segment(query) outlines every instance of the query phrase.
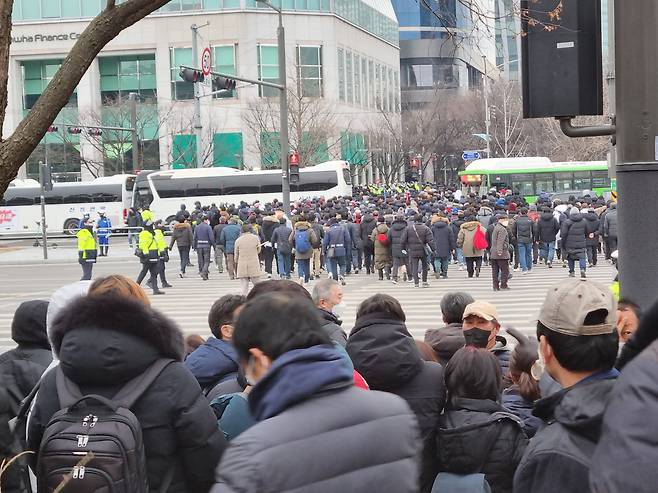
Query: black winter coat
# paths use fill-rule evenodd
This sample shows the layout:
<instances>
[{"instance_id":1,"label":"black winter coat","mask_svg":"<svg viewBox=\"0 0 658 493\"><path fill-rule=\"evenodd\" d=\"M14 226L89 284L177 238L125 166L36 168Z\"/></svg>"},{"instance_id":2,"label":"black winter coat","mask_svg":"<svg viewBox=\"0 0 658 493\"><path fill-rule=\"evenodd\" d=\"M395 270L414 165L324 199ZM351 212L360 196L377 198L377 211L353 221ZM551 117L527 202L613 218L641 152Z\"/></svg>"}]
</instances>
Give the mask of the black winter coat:
<instances>
[{"instance_id":1,"label":"black winter coat","mask_svg":"<svg viewBox=\"0 0 658 493\"><path fill-rule=\"evenodd\" d=\"M615 382L613 374L610 378L601 378L579 383L542 399L536 402L533 414L548 424L537 433L526 450L514 478L514 492L551 493L559 492L570 493L581 493L591 491L589 485L589 470L593 454L600 435L603 415ZM624 491L636 491L631 488Z\"/></svg>"},{"instance_id":2,"label":"black winter coat","mask_svg":"<svg viewBox=\"0 0 658 493\"><path fill-rule=\"evenodd\" d=\"M493 493L511 493L515 471L529 442L522 429L520 422L510 417L483 424L491 419L491 415L498 412L509 412L494 401L462 398L453 398L446 407L445 413L441 416L437 441L437 447L439 462L439 471L457 474L467 474L484 473ZM481 422L483 426L474 426Z\"/></svg>"},{"instance_id":3,"label":"black winter coat","mask_svg":"<svg viewBox=\"0 0 658 493\"><path fill-rule=\"evenodd\" d=\"M216 419L195 378L182 363L185 347L182 333L172 321L156 311L134 300L106 296L101 299L82 297L73 301L56 318L51 329L53 346L65 375L79 385L84 394L99 394L109 398L115 395L124 383L134 378L159 358L171 358L178 361L167 366L131 409L142 426L149 486L152 492L159 490L161 480L170 468L175 468L169 492L193 493L208 491L213 482L213 471L226 446L224 436L218 428ZM46 426L52 415L60 409L54 370L44 376L28 426L28 448L37 451Z\"/></svg>"},{"instance_id":4,"label":"black winter coat","mask_svg":"<svg viewBox=\"0 0 658 493\"><path fill-rule=\"evenodd\" d=\"M542 213L537 224L537 239L539 242L548 243L556 241L556 236L560 229L559 224L552 213Z\"/></svg>"},{"instance_id":5,"label":"black winter coat","mask_svg":"<svg viewBox=\"0 0 658 493\"><path fill-rule=\"evenodd\" d=\"M451 253L456 247L456 238L452 230L447 221L439 220L433 224L431 230L434 241L434 248L436 257L449 257Z\"/></svg>"},{"instance_id":6,"label":"black winter coat","mask_svg":"<svg viewBox=\"0 0 658 493\"><path fill-rule=\"evenodd\" d=\"M450 225L453 231L454 237L457 238L460 229L462 224L466 222L464 219L458 219L451 222Z\"/></svg>"},{"instance_id":7,"label":"black winter coat","mask_svg":"<svg viewBox=\"0 0 658 493\"><path fill-rule=\"evenodd\" d=\"M526 215L519 215L515 221L515 236L518 243L522 243L527 244L533 242L536 235L535 232L536 224Z\"/></svg>"},{"instance_id":8,"label":"black winter coat","mask_svg":"<svg viewBox=\"0 0 658 493\"><path fill-rule=\"evenodd\" d=\"M262 237L265 242L271 242L273 232L280 224L279 220L275 216L267 216L263 218L262 227Z\"/></svg>"},{"instance_id":9,"label":"black winter coat","mask_svg":"<svg viewBox=\"0 0 658 493\"><path fill-rule=\"evenodd\" d=\"M434 242L431 230L423 224L419 223L411 223L404 231L402 237L402 243L403 247L408 253L411 258L421 258L425 257L424 245L429 245L434 251Z\"/></svg>"},{"instance_id":10,"label":"black winter coat","mask_svg":"<svg viewBox=\"0 0 658 493\"><path fill-rule=\"evenodd\" d=\"M579 253L584 253L586 249L586 239L589 232L588 228L588 224L580 213L570 215L568 220L564 222L561 228L561 248L565 250L568 253L576 254Z\"/></svg>"},{"instance_id":11,"label":"black winter coat","mask_svg":"<svg viewBox=\"0 0 658 493\"><path fill-rule=\"evenodd\" d=\"M7 391L10 414L12 418L16 416L21 402L32 390L52 361L52 355L45 325L48 301L34 300L22 303L16 311L11 325L12 338L19 346L0 355L0 386Z\"/></svg>"},{"instance_id":12,"label":"black winter coat","mask_svg":"<svg viewBox=\"0 0 658 493\"><path fill-rule=\"evenodd\" d=\"M403 247L402 238L405 231L407 227L407 222L403 220L394 220L388 232L389 240L391 247L391 254L393 258L405 258L409 255L402 254Z\"/></svg>"},{"instance_id":13,"label":"black winter coat","mask_svg":"<svg viewBox=\"0 0 658 493\"><path fill-rule=\"evenodd\" d=\"M437 363L423 361L414 340L403 322L393 320L385 314L371 314L357 320L348 340L346 349L354 364L355 369L364 377L372 390L379 390L393 393L406 400L417 417L424 448L420 480L422 492L429 492L437 473L436 452L436 430L439 418L445 403L445 389L443 379L443 368Z\"/></svg>"},{"instance_id":14,"label":"black winter coat","mask_svg":"<svg viewBox=\"0 0 658 493\"><path fill-rule=\"evenodd\" d=\"M368 213L363 217L361 222L359 226L360 228L360 237L364 248L374 249L374 244L370 238L371 233L377 227L377 222L372 215L373 214Z\"/></svg>"},{"instance_id":15,"label":"black winter coat","mask_svg":"<svg viewBox=\"0 0 658 493\"><path fill-rule=\"evenodd\" d=\"M363 241L361 237L361 230L360 225L353 222L350 222L346 225L349 230L352 241L352 247L356 249L363 249Z\"/></svg>"},{"instance_id":16,"label":"black winter coat","mask_svg":"<svg viewBox=\"0 0 658 493\"><path fill-rule=\"evenodd\" d=\"M330 337L334 341L344 348L346 345L347 337L341 326L342 325L342 321L332 313L331 313L318 307L318 312L321 318L321 324L323 329Z\"/></svg>"},{"instance_id":17,"label":"black winter coat","mask_svg":"<svg viewBox=\"0 0 658 493\"><path fill-rule=\"evenodd\" d=\"M599 244L598 237L598 233L600 229L600 220L595 212L589 212L584 215L584 218L587 223L587 228L588 234L586 240L587 246L595 246ZM589 234L595 235L590 239Z\"/></svg>"}]
</instances>

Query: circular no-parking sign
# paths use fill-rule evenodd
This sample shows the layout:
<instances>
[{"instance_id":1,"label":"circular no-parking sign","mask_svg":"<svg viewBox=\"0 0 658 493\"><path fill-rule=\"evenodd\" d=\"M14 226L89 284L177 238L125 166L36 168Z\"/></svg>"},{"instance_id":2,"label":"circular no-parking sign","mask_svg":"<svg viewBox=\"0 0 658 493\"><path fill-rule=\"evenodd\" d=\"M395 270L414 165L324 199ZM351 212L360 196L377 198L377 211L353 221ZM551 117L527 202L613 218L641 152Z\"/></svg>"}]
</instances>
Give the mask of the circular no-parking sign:
<instances>
[{"instance_id":1,"label":"circular no-parking sign","mask_svg":"<svg viewBox=\"0 0 658 493\"><path fill-rule=\"evenodd\" d=\"M208 76L211 72L212 66L212 60L210 48L206 47L203 51L201 59L201 66L204 76Z\"/></svg>"}]
</instances>

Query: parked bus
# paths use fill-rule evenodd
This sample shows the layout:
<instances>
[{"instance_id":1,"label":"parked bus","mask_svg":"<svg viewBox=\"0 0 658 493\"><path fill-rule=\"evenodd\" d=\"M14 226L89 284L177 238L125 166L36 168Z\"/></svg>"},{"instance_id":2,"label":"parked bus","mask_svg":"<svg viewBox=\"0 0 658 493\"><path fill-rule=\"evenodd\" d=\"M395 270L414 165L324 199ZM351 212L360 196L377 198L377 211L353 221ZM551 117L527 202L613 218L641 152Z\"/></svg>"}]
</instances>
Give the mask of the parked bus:
<instances>
[{"instance_id":1,"label":"parked bus","mask_svg":"<svg viewBox=\"0 0 658 493\"><path fill-rule=\"evenodd\" d=\"M135 183L134 204L137 207L149 206L155 217L165 219L167 223L172 221L181 204L185 204L188 210L193 210L195 201L199 201L202 205L252 203L256 202L265 203L275 200L282 201L282 185L281 170L267 170L241 171L233 168L218 167L144 172L139 174ZM300 169L299 183L291 185L291 200L294 201L306 198L348 196L352 194L352 187L349 163L345 161L331 161Z\"/></svg>"},{"instance_id":2,"label":"parked bus","mask_svg":"<svg viewBox=\"0 0 658 493\"><path fill-rule=\"evenodd\" d=\"M104 212L116 228L124 225L128 209L131 205L136 175L123 175L97 178L88 182L66 182L53 184L53 190L44 193L45 199L46 220L49 232L56 233L61 232L72 233L78 228L79 222L86 213L93 219L98 219L98 212ZM25 233L39 233L41 217L40 196L40 186L36 180L16 180L11 183L0 201L0 234Z\"/></svg>"},{"instance_id":3,"label":"parked bus","mask_svg":"<svg viewBox=\"0 0 658 493\"><path fill-rule=\"evenodd\" d=\"M474 161L463 171L459 172L462 184L467 190L487 191L493 187L510 189L521 193L529 203L536 201L538 195L543 192L550 194L558 193L577 192L589 190L601 195L612 190L611 180L608 174L608 165L606 161L577 162L553 162L544 157L530 157L528 158L503 158L481 159Z\"/></svg>"}]
</instances>

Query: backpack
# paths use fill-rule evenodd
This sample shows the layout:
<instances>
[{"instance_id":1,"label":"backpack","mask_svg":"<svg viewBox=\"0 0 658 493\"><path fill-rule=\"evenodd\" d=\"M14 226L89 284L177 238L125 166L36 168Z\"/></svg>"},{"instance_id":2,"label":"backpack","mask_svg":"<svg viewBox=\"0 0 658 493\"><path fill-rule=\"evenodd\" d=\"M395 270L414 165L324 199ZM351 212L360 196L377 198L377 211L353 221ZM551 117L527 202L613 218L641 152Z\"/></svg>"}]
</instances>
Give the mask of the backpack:
<instances>
[{"instance_id":1,"label":"backpack","mask_svg":"<svg viewBox=\"0 0 658 493\"><path fill-rule=\"evenodd\" d=\"M295 234L295 248L298 253L303 254L307 253L311 251L312 247L310 240L310 230L297 230Z\"/></svg>"},{"instance_id":2,"label":"backpack","mask_svg":"<svg viewBox=\"0 0 658 493\"><path fill-rule=\"evenodd\" d=\"M39 450L36 473L39 492L50 492L69 477L66 492L81 493L101 491L111 491L115 493L149 493L146 469L146 461L140 423L130 409L159 375L174 360L168 359L159 359L144 372L125 384L112 399L97 395L83 395L78 386L66 377L59 366L55 369L57 390L62 409L53 415L45 429ZM170 467L163 481L161 491L166 491L172 479L174 467Z\"/></svg>"},{"instance_id":3,"label":"backpack","mask_svg":"<svg viewBox=\"0 0 658 493\"><path fill-rule=\"evenodd\" d=\"M387 247L389 246L390 242L387 234L385 233L379 233L377 236L377 240L382 246Z\"/></svg>"},{"instance_id":4,"label":"backpack","mask_svg":"<svg viewBox=\"0 0 658 493\"><path fill-rule=\"evenodd\" d=\"M487 249L489 245L487 241L486 237L481 228L481 226L478 226L474 233L473 240L473 245L475 249L479 250L483 250Z\"/></svg>"}]
</instances>

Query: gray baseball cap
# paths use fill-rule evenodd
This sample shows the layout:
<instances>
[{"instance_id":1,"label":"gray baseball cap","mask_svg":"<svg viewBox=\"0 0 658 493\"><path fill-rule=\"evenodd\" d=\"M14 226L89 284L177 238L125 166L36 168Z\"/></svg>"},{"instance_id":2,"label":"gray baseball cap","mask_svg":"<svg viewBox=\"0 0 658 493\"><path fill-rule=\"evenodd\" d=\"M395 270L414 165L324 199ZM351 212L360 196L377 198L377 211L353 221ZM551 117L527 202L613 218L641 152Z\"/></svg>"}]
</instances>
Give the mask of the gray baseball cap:
<instances>
[{"instance_id":1,"label":"gray baseball cap","mask_svg":"<svg viewBox=\"0 0 658 493\"><path fill-rule=\"evenodd\" d=\"M616 330L616 302L610 290L605 286L586 279L570 279L554 286L549 289L539 315L539 322L551 330L570 336L589 336L609 334ZM598 310L605 310L607 315L603 323L595 325L585 325L587 315Z\"/></svg>"}]
</instances>

